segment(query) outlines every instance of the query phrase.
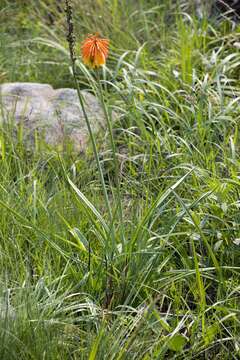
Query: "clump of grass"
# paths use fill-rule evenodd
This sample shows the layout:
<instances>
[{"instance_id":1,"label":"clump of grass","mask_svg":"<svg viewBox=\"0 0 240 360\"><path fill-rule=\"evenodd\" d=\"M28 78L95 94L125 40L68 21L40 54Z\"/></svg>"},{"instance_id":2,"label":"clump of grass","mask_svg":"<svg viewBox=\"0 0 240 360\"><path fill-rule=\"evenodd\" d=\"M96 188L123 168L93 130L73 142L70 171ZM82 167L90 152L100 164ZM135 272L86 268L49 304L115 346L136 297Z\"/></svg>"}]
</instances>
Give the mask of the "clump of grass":
<instances>
[{"instance_id":1,"label":"clump of grass","mask_svg":"<svg viewBox=\"0 0 240 360\"><path fill-rule=\"evenodd\" d=\"M110 58L102 79L102 94L108 113L114 110L119 116L113 124L116 161L119 165L118 190L109 131L98 135L106 141L96 144L113 218L110 222L102 188L91 146L83 156L71 152L59 153L46 147L30 152L19 142L14 142L9 128L1 124L0 135L0 256L1 278L0 323L0 357L4 359L161 359L172 358L226 359L239 357L239 205L239 145L238 24L233 31L227 20L218 23L213 19L198 19L192 14L184 14L174 6L174 2L165 1L158 7L154 1L126 2L94 1L81 3L73 2L76 37L82 40L82 35L94 31L93 26L111 39L112 46ZM43 1L36 10L32 1L26 8L21 5L21 17L30 12L28 32L20 24L18 35L12 33L7 16L17 3L6 2L0 16L4 17L3 46L0 51L0 73L5 81L22 80L49 82L56 86L74 85L69 69L69 55L67 49L65 20L62 5L50 0L51 20ZM95 93L97 88L95 77L77 60L77 79L80 85ZM15 61L21 49L25 61L32 62L27 72L24 63ZM122 200L122 217L118 216L118 197ZM43 72L44 61L51 62L51 68ZM113 21L103 22L101 16L107 17ZM111 237L114 224L114 243Z\"/></svg>"}]
</instances>

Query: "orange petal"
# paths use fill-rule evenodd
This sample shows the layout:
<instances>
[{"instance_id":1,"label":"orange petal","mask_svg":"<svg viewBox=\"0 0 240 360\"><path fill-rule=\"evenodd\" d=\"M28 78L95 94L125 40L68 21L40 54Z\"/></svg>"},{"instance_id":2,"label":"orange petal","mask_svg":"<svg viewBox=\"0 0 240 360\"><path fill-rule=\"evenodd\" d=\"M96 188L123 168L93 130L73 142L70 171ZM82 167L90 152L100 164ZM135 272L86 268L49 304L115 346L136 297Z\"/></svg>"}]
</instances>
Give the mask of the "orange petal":
<instances>
[{"instance_id":1,"label":"orange petal","mask_svg":"<svg viewBox=\"0 0 240 360\"><path fill-rule=\"evenodd\" d=\"M108 55L109 41L108 39L103 39L99 38L99 34L94 34L96 35L90 35L86 38L81 47L83 62L87 65L94 68L94 67L98 67L104 65L106 61L106 59Z\"/></svg>"},{"instance_id":2,"label":"orange petal","mask_svg":"<svg viewBox=\"0 0 240 360\"><path fill-rule=\"evenodd\" d=\"M98 50L96 53L95 57L94 58L94 63L96 67L98 67L104 65L106 60L105 56L103 52Z\"/></svg>"}]
</instances>

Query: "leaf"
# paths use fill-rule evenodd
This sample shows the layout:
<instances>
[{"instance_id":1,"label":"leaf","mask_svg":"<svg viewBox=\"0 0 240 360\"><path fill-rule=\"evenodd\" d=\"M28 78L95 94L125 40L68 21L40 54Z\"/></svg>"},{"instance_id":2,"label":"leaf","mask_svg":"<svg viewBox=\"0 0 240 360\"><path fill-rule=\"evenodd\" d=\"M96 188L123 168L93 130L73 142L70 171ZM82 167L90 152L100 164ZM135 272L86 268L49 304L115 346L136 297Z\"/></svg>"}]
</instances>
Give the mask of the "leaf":
<instances>
[{"instance_id":1,"label":"leaf","mask_svg":"<svg viewBox=\"0 0 240 360\"><path fill-rule=\"evenodd\" d=\"M167 345L169 349L173 351L178 352L182 351L183 347L184 347L188 340L189 339L185 336L180 334L176 334L172 337L171 337Z\"/></svg>"},{"instance_id":2,"label":"leaf","mask_svg":"<svg viewBox=\"0 0 240 360\"><path fill-rule=\"evenodd\" d=\"M96 336L96 338L93 342L93 343L90 355L89 356L88 360L93 360L97 359L97 355L98 349L102 339L104 333L103 328L99 331L97 338Z\"/></svg>"},{"instance_id":3,"label":"leaf","mask_svg":"<svg viewBox=\"0 0 240 360\"><path fill-rule=\"evenodd\" d=\"M222 244L223 244L223 240L220 240L216 242L214 246L214 250L215 252L219 250L220 249Z\"/></svg>"},{"instance_id":4,"label":"leaf","mask_svg":"<svg viewBox=\"0 0 240 360\"><path fill-rule=\"evenodd\" d=\"M240 244L240 238L237 238L233 240L233 242L234 244L239 246Z\"/></svg>"},{"instance_id":5,"label":"leaf","mask_svg":"<svg viewBox=\"0 0 240 360\"><path fill-rule=\"evenodd\" d=\"M109 229L106 223L103 218L94 206L85 196L76 186L68 177L68 181L72 188L75 192L80 200L81 200L82 204L92 212L96 217L102 225L104 229L108 232L109 232Z\"/></svg>"},{"instance_id":6,"label":"leaf","mask_svg":"<svg viewBox=\"0 0 240 360\"><path fill-rule=\"evenodd\" d=\"M206 329L206 336L204 338L205 345L209 345L214 339L216 334L217 334L218 330L218 324L214 324L210 326Z\"/></svg>"},{"instance_id":7,"label":"leaf","mask_svg":"<svg viewBox=\"0 0 240 360\"><path fill-rule=\"evenodd\" d=\"M192 173L194 169L192 169L182 177L174 184L163 193L160 193L155 201L152 205L147 211L139 223L132 240L131 244L132 248L140 235L142 230L144 229L145 225L152 215L156 209L163 205L166 200L174 191L177 187L181 185L188 176Z\"/></svg>"},{"instance_id":8,"label":"leaf","mask_svg":"<svg viewBox=\"0 0 240 360\"><path fill-rule=\"evenodd\" d=\"M84 251L88 251L89 246L88 242L86 238L80 231L78 228L74 228L69 230L71 234L72 234L74 238L77 242L78 245L80 249Z\"/></svg>"}]
</instances>

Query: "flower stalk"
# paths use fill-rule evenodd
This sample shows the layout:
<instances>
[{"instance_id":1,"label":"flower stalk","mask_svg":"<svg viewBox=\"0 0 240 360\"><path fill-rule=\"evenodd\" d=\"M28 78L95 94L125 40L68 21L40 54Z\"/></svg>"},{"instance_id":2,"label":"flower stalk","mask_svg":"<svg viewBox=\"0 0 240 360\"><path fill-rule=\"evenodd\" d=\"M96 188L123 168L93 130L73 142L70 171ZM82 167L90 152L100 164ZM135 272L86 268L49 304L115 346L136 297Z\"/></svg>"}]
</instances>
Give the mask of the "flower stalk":
<instances>
[{"instance_id":1,"label":"flower stalk","mask_svg":"<svg viewBox=\"0 0 240 360\"><path fill-rule=\"evenodd\" d=\"M102 85L99 71L97 71L97 79L99 92L99 96L104 113L105 118L107 123L108 130L110 137L110 142L112 150L112 152L114 167L115 180L117 193L117 204L118 210L117 208L120 217L121 231L121 236L123 244L125 243L125 240L123 228L123 214L121 198L120 189L120 180L119 182L120 176L119 171L118 160L116 154L116 148L114 139L113 135L112 122L107 109L106 104L104 100Z\"/></svg>"},{"instance_id":2,"label":"flower stalk","mask_svg":"<svg viewBox=\"0 0 240 360\"><path fill-rule=\"evenodd\" d=\"M75 42L74 30L73 21L73 12L71 2L70 0L65 0L66 8L66 16L68 27L67 41L68 41L70 55L72 71L77 92L79 100L87 126L93 148L94 155L97 165L104 196L105 201L109 217L110 223L113 224L113 218L105 183L102 169L98 153L95 138L91 126L87 113L85 108L84 99L81 93L79 85L77 78L76 67Z\"/></svg>"}]
</instances>

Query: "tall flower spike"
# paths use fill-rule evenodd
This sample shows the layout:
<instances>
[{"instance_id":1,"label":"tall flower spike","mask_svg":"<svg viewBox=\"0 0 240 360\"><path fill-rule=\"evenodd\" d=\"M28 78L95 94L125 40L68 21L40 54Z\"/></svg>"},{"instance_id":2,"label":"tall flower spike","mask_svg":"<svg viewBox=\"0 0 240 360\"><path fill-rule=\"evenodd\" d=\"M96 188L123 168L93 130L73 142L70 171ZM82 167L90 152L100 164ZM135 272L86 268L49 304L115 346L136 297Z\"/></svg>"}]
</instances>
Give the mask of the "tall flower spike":
<instances>
[{"instance_id":1,"label":"tall flower spike","mask_svg":"<svg viewBox=\"0 0 240 360\"><path fill-rule=\"evenodd\" d=\"M104 65L108 56L109 48L109 41L108 39L100 38L99 34L97 33L94 35L89 35L84 41L81 47L82 53L82 57L84 64L92 68L97 68Z\"/></svg>"},{"instance_id":2,"label":"tall flower spike","mask_svg":"<svg viewBox=\"0 0 240 360\"><path fill-rule=\"evenodd\" d=\"M75 48L75 39L73 25L73 12L71 2L70 0L65 0L66 7L65 9L67 17L68 30L67 39L69 46L70 56L73 63L76 61Z\"/></svg>"}]
</instances>

